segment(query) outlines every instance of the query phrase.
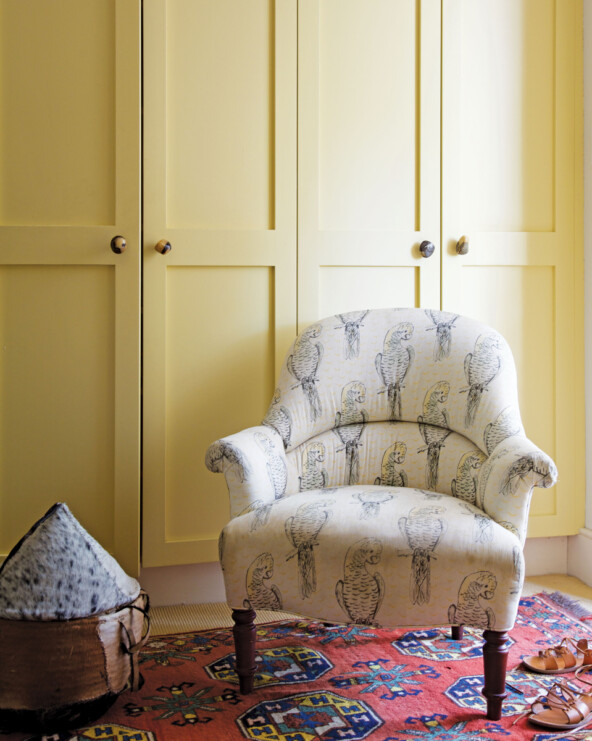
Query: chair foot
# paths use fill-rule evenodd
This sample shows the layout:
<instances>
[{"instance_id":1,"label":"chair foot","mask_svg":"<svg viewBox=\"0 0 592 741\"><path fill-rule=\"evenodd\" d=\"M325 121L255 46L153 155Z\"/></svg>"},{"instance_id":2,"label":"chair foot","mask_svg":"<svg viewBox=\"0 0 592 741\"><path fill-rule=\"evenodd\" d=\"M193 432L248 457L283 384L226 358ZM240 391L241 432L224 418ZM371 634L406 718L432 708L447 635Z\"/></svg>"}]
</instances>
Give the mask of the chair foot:
<instances>
[{"instance_id":1,"label":"chair foot","mask_svg":"<svg viewBox=\"0 0 592 741\"><path fill-rule=\"evenodd\" d=\"M507 694L505 690L506 668L509 648L507 647L508 633L499 631L486 630L483 634L485 641L483 648L484 670L484 686L482 692L487 702L487 719L492 720L500 720L502 713L502 703Z\"/></svg>"},{"instance_id":2,"label":"chair foot","mask_svg":"<svg viewBox=\"0 0 592 741\"><path fill-rule=\"evenodd\" d=\"M236 658L236 669L239 679L239 687L241 694L248 694L253 691L255 670L256 666L255 661L255 642L256 632L254 621L256 614L254 610L250 609L241 610L237 609L232 611L232 617L234 621L233 633L235 646Z\"/></svg>"},{"instance_id":3,"label":"chair foot","mask_svg":"<svg viewBox=\"0 0 592 741\"><path fill-rule=\"evenodd\" d=\"M451 639L457 641L462 640L464 632L463 625L452 625L451 628Z\"/></svg>"}]
</instances>

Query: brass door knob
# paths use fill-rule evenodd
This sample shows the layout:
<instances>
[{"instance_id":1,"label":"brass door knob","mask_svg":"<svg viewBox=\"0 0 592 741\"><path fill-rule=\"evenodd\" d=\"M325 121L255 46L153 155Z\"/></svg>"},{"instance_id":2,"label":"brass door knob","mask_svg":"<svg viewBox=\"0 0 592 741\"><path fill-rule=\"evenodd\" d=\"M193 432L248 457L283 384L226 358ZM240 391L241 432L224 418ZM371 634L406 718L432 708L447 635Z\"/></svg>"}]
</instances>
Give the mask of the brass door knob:
<instances>
[{"instance_id":1,"label":"brass door knob","mask_svg":"<svg viewBox=\"0 0 592 741\"><path fill-rule=\"evenodd\" d=\"M155 246L155 250L161 254L165 255L171 251L172 247L169 241L165 239L161 239Z\"/></svg>"},{"instance_id":2,"label":"brass door knob","mask_svg":"<svg viewBox=\"0 0 592 741\"><path fill-rule=\"evenodd\" d=\"M426 240L420 244L419 250L423 258L427 258L431 257L435 250L435 246L430 241Z\"/></svg>"},{"instance_id":3,"label":"brass door knob","mask_svg":"<svg viewBox=\"0 0 592 741\"><path fill-rule=\"evenodd\" d=\"M469 250L469 238L466 236L462 236L458 241L456 246L456 250L457 254L462 255L466 255Z\"/></svg>"},{"instance_id":4,"label":"brass door knob","mask_svg":"<svg viewBox=\"0 0 592 741\"><path fill-rule=\"evenodd\" d=\"M122 236L118 235L113 237L110 242L110 247L112 251L116 254L121 254L126 250L127 244L126 239Z\"/></svg>"}]
</instances>

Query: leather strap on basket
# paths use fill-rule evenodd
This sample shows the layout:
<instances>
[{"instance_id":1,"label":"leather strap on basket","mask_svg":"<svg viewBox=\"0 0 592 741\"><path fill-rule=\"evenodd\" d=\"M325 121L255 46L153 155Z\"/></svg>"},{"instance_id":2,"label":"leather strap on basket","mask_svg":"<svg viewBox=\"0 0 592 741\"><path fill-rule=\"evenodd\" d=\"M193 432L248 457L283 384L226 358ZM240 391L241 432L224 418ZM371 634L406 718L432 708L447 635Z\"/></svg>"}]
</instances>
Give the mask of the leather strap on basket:
<instances>
[{"instance_id":1,"label":"leather strap on basket","mask_svg":"<svg viewBox=\"0 0 592 741\"><path fill-rule=\"evenodd\" d=\"M130 656L130 690L137 691L140 687L141 676L139 672L139 653L148 640L150 632L149 599L147 593L142 591L140 595L144 597L144 608L140 607L134 604L127 606L131 610L135 610L139 612L143 615L143 622L142 635L139 641L135 642L135 639L126 626L121 620L119 621L121 628L121 646L124 652Z\"/></svg>"}]
</instances>

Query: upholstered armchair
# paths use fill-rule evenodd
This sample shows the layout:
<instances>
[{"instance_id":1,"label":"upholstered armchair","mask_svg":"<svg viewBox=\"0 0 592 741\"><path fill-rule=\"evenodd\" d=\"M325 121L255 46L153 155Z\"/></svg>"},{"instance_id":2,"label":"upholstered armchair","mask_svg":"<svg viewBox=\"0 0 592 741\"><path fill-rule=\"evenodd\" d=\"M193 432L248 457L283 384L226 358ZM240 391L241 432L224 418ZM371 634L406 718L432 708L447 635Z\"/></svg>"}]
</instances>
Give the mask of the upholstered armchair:
<instances>
[{"instance_id":1,"label":"upholstered armchair","mask_svg":"<svg viewBox=\"0 0 592 741\"><path fill-rule=\"evenodd\" d=\"M557 480L554 462L525 436L519 412L514 361L505 339L489 327L466 317L432 310L384 309L331 316L305 329L294 342L281 370L275 394L262 424L218 440L210 446L205 459L209 470L225 474L231 501L231 519L220 535L220 555L228 603L234 612L237 665L242 693L252 692L255 667L255 609L282 610L325 621L387 627L452 625L452 637L460 638L463 625L484 629L484 690L488 719L500 719L505 683L507 633L514 625L523 581L523 551L532 487L549 487Z\"/></svg>"}]
</instances>

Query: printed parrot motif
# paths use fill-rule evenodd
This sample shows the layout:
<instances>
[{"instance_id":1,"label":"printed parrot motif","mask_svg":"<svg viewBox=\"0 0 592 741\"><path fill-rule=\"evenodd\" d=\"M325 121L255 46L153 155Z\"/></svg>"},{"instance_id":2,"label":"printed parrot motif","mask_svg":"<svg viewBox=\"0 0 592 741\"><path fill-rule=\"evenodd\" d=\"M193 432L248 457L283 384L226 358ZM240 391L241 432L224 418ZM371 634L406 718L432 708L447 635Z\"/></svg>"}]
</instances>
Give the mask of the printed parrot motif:
<instances>
[{"instance_id":1,"label":"printed parrot motif","mask_svg":"<svg viewBox=\"0 0 592 741\"><path fill-rule=\"evenodd\" d=\"M248 468L246 460L241 451L234 445L225 441L218 441L210 446L206 455L206 466L211 472L220 473L231 467L235 472L241 483L244 482L248 474Z\"/></svg>"},{"instance_id":2,"label":"printed parrot motif","mask_svg":"<svg viewBox=\"0 0 592 741\"><path fill-rule=\"evenodd\" d=\"M475 416L483 393L501 370L501 343L498 334L485 334L478 336L473 353L468 353L465 358L464 365L465 374L469 387L460 391L461 393L468 392L465 420L465 427L470 427L474 422Z\"/></svg>"},{"instance_id":3,"label":"printed parrot motif","mask_svg":"<svg viewBox=\"0 0 592 741\"><path fill-rule=\"evenodd\" d=\"M486 458L485 454L479 450L475 449L464 454L460 460L457 469L456 478L451 481L451 489L453 496L464 501L472 504L476 503L479 475L479 471Z\"/></svg>"},{"instance_id":4,"label":"printed parrot motif","mask_svg":"<svg viewBox=\"0 0 592 741\"><path fill-rule=\"evenodd\" d=\"M407 322L401 322L388 331L384 341L383 352L378 354L375 359L375 367L387 393L389 408L389 419L393 421L402 420L402 401L401 397L404 380L414 360L415 352L412 346L405 346L401 344L410 340L414 330L413 324Z\"/></svg>"},{"instance_id":5,"label":"printed parrot motif","mask_svg":"<svg viewBox=\"0 0 592 741\"><path fill-rule=\"evenodd\" d=\"M319 464L325 460L325 447L323 443L319 442L315 442L306 446L302 455L302 476L298 478L300 483L299 490L302 491L325 488L327 486L328 478L327 471L323 468L319 468Z\"/></svg>"},{"instance_id":6,"label":"printed parrot motif","mask_svg":"<svg viewBox=\"0 0 592 741\"><path fill-rule=\"evenodd\" d=\"M374 491L360 492L355 494L354 497L360 501L362 505L361 519L368 519L378 517L380 513L381 504L382 504L393 499L393 494L386 492L380 492L373 490Z\"/></svg>"},{"instance_id":7,"label":"printed parrot motif","mask_svg":"<svg viewBox=\"0 0 592 741\"><path fill-rule=\"evenodd\" d=\"M419 450L418 452L427 451L426 476L426 488L434 490L437 486L440 452L445 440L451 433L448 413L444 405L447 401L450 389L449 383L445 381L440 381L429 389L424 399L423 408L423 415L418 416L419 429L427 447Z\"/></svg>"},{"instance_id":8,"label":"printed parrot motif","mask_svg":"<svg viewBox=\"0 0 592 741\"><path fill-rule=\"evenodd\" d=\"M514 579L514 584L509 593L515 595L521 595L524 577L524 562L522 549L517 546L514 546L513 551Z\"/></svg>"},{"instance_id":9,"label":"printed parrot motif","mask_svg":"<svg viewBox=\"0 0 592 741\"><path fill-rule=\"evenodd\" d=\"M298 381L308 402L309 419L312 423L322 415L322 404L315 385L318 381L317 372L323 356L324 349L322 343L313 341L321 334L322 328L320 324L309 326L295 341L293 348L293 354L287 358L287 369Z\"/></svg>"},{"instance_id":10,"label":"printed parrot motif","mask_svg":"<svg viewBox=\"0 0 592 741\"><path fill-rule=\"evenodd\" d=\"M430 585L431 577L430 561L445 529L445 524L441 517L445 512L445 508L437 505L427 505L413 508L406 517L401 517L398 524L401 532L407 539L411 553L412 560L411 564L410 597L413 604L423 605L430 601L431 593Z\"/></svg>"},{"instance_id":11,"label":"printed parrot motif","mask_svg":"<svg viewBox=\"0 0 592 741\"><path fill-rule=\"evenodd\" d=\"M517 410L510 406L502 410L494 422L490 423L485 427L483 439L486 451L490 455L497 445L507 438L520 434L522 430L521 421Z\"/></svg>"},{"instance_id":12,"label":"printed parrot motif","mask_svg":"<svg viewBox=\"0 0 592 741\"><path fill-rule=\"evenodd\" d=\"M258 528L267 524L271 511L273 507L273 503L266 502L260 498L248 504L250 505L242 511L239 516L249 514L253 515L249 531L254 533Z\"/></svg>"},{"instance_id":13,"label":"printed parrot motif","mask_svg":"<svg viewBox=\"0 0 592 741\"><path fill-rule=\"evenodd\" d=\"M480 600L492 600L497 586L495 575L488 571L479 571L472 573L465 577L460 587L458 595L458 603L450 605L448 612L448 620L451 625L465 625L484 628L490 630L495 628L495 615L492 609L481 605Z\"/></svg>"},{"instance_id":14,"label":"printed parrot motif","mask_svg":"<svg viewBox=\"0 0 592 741\"><path fill-rule=\"evenodd\" d=\"M474 516L475 530L474 541L478 543L484 543L491 542L494 534L493 529L493 524L491 518L485 515L475 513Z\"/></svg>"},{"instance_id":15,"label":"printed parrot motif","mask_svg":"<svg viewBox=\"0 0 592 741\"><path fill-rule=\"evenodd\" d=\"M262 424L273 428L279 433L282 439L285 449L289 446L291 437L292 427L292 419L290 411L284 406L280 405L281 397L281 390L276 388L273 399L264 419L263 418Z\"/></svg>"},{"instance_id":16,"label":"printed parrot motif","mask_svg":"<svg viewBox=\"0 0 592 741\"><path fill-rule=\"evenodd\" d=\"M304 504L296 510L295 514L287 519L285 523L285 533L295 550L288 555L286 561L297 556L300 595L302 599L308 598L317 588L316 570L314 552L313 548L319 544L317 539L319 533L331 515L331 510L326 509L335 501L328 499L323 499Z\"/></svg>"},{"instance_id":17,"label":"printed parrot motif","mask_svg":"<svg viewBox=\"0 0 592 741\"><path fill-rule=\"evenodd\" d=\"M546 456L534 454L527 454L517 459L506 471L503 478L503 482L500 490L503 495L515 495L528 479L531 482L530 487L537 486L543 488L551 487L556 477L556 468L549 466L549 460Z\"/></svg>"},{"instance_id":18,"label":"printed parrot motif","mask_svg":"<svg viewBox=\"0 0 592 741\"><path fill-rule=\"evenodd\" d=\"M258 445L263 452L266 462L266 468L268 476L273 488L275 499L279 499L285 494L287 483L287 468L284 456L277 451L273 441L265 435L259 432L255 432L254 436Z\"/></svg>"},{"instance_id":19,"label":"printed parrot motif","mask_svg":"<svg viewBox=\"0 0 592 741\"><path fill-rule=\"evenodd\" d=\"M334 432L345 446L346 460L346 481L349 486L358 483L359 473L359 452L360 440L369 417L366 410L357 408L366 401L366 387L359 381L352 381L342 389L341 400L341 411L336 413Z\"/></svg>"},{"instance_id":20,"label":"printed parrot motif","mask_svg":"<svg viewBox=\"0 0 592 741\"><path fill-rule=\"evenodd\" d=\"M459 315L435 310L426 310L425 312L435 326L429 327L426 331L436 330L436 338L433 356L435 361L439 361L450 356L452 341L452 329Z\"/></svg>"},{"instance_id":21,"label":"printed parrot motif","mask_svg":"<svg viewBox=\"0 0 592 741\"><path fill-rule=\"evenodd\" d=\"M407 449L406 443L401 442L395 442L385 451L382 459L381 470L381 475L375 479L375 485L402 487L408 486L408 478L406 472L401 466L405 460Z\"/></svg>"},{"instance_id":22,"label":"printed parrot motif","mask_svg":"<svg viewBox=\"0 0 592 741\"><path fill-rule=\"evenodd\" d=\"M268 551L259 555L250 565L247 570L246 581L246 591L249 598L243 602L245 609L249 607L263 609L278 610L282 610L282 599L280 591L276 585L267 586L266 582L272 578L274 571L274 560L272 556Z\"/></svg>"},{"instance_id":23,"label":"printed parrot motif","mask_svg":"<svg viewBox=\"0 0 592 741\"><path fill-rule=\"evenodd\" d=\"M379 572L369 573L368 565L374 566L380 562L382 553L382 544L380 540L373 538L364 538L351 545L346 553L344 565L344 579L337 582L335 591L337 600L340 606L353 623L365 625L375 625L375 619L384 598L385 590L384 580Z\"/></svg>"},{"instance_id":24,"label":"printed parrot motif","mask_svg":"<svg viewBox=\"0 0 592 741\"><path fill-rule=\"evenodd\" d=\"M349 312L335 315L341 322L344 329L344 355L345 359L352 359L359 356L360 348L360 328L365 317L368 313L368 310L364 311Z\"/></svg>"}]
</instances>

